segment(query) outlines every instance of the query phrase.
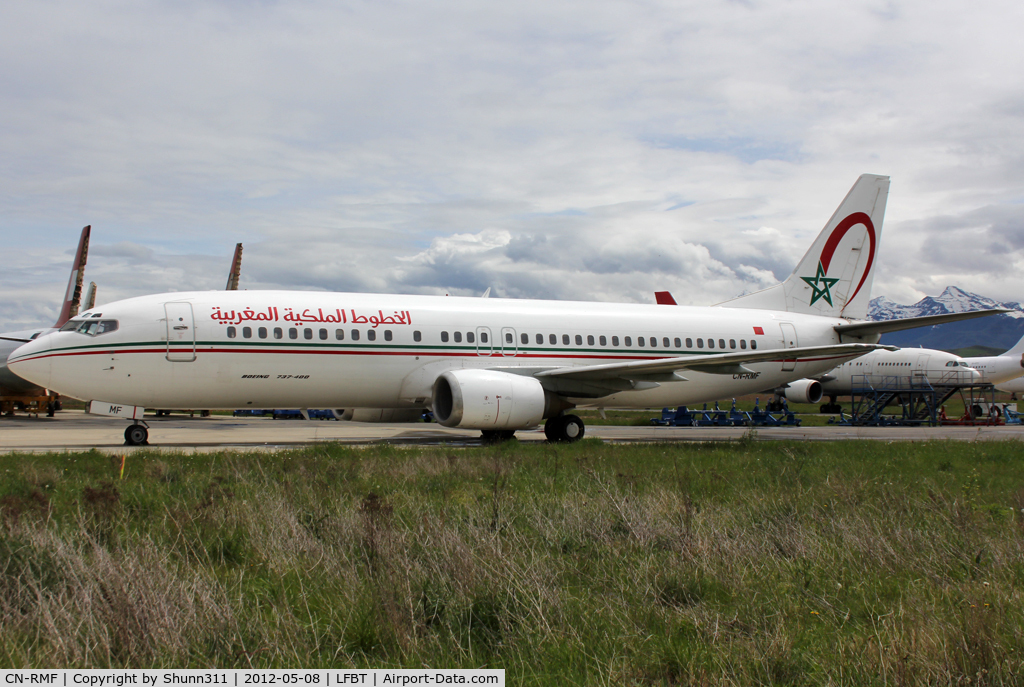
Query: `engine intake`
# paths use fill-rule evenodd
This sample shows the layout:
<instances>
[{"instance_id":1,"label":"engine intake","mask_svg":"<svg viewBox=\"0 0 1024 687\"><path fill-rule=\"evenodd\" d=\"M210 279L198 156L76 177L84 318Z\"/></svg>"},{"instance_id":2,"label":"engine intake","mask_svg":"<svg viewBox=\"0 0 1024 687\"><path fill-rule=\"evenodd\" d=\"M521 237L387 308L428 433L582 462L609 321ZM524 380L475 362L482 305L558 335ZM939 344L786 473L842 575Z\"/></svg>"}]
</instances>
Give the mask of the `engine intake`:
<instances>
[{"instance_id":1,"label":"engine intake","mask_svg":"<svg viewBox=\"0 0 1024 687\"><path fill-rule=\"evenodd\" d=\"M479 369L461 369L444 372L434 382L432 396L434 417L441 424L448 427L488 430L513 430L534 427L547 417L553 416L568 405L558 397L545 391L537 379L498 371Z\"/></svg>"},{"instance_id":2,"label":"engine intake","mask_svg":"<svg viewBox=\"0 0 1024 687\"><path fill-rule=\"evenodd\" d=\"M809 403L814 404L819 403L823 395L822 385L818 381L810 379L802 379L790 383L782 390L785 397L789 402L800 403Z\"/></svg>"}]
</instances>

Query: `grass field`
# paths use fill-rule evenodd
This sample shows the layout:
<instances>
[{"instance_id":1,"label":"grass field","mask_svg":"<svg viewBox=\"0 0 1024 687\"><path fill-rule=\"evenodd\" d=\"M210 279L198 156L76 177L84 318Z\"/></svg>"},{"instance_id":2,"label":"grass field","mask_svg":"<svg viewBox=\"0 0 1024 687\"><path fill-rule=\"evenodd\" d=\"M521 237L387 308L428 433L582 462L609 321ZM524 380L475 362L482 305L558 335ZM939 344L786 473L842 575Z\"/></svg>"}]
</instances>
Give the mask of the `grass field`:
<instances>
[{"instance_id":1,"label":"grass field","mask_svg":"<svg viewBox=\"0 0 1024 687\"><path fill-rule=\"evenodd\" d=\"M120 461L100 454L0 455L0 667L314 667L504 667L512 685L849 684L1021 684L1024 668L1024 468L1020 443L754 442L621 446L588 441L565 447L508 445L475 449L322 446L292 453L132 454L120 480Z\"/></svg>"}]
</instances>

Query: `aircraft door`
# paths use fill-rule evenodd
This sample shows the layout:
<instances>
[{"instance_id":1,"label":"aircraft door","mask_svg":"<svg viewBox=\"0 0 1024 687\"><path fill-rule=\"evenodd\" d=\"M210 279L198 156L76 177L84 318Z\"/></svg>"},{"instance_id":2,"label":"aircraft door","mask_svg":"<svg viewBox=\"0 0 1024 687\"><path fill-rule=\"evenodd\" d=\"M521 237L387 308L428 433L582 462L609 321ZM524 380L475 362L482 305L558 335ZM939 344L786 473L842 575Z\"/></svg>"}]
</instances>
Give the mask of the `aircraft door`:
<instances>
[{"instance_id":1,"label":"aircraft door","mask_svg":"<svg viewBox=\"0 0 1024 687\"><path fill-rule=\"evenodd\" d=\"M928 367L927 368L930 355L923 354L918 356L915 366L914 373L914 380L924 380L929 378ZM958 372L955 376L959 377Z\"/></svg>"},{"instance_id":2,"label":"aircraft door","mask_svg":"<svg viewBox=\"0 0 1024 687\"><path fill-rule=\"evenodd\" d=\"M196 360L194 320L191 302L170 302L164 304L167 333L167 348L166 359L173 362L190 362Z\"/></svg>"},{"instance_id":3,"label":"aircraft door","mask_svg":"<svg viewBox=\"0 0 1024 687\"><path fill-rule=\"evenodd\" d=\"M784 348L795 348L799 346L796 330L793 324L789 323L780 323L783 337L783 344ZM791 371L795 370L796 363L796 359L784 360L782 366L782 371Z\"/></svg>"},{"instance_id":4,"label":"aircraft door","mask_svg":"<svg viewBox=\"0 0 1024 687\"><path fill-rule=\"evenodd\" d=\"M506 327L501 330L502 339L501 344L502 356L517 356L517 346L516 333L515 329Z\"/></svg>"},{"instance_id":5,"label":"aircraft door","mask_svg":"<svg viewBox=\"0 0 1024 687\"><path fill-rule=\"evenodd\" d=\"M477 327L476 331L477 337L477 356L491 356L493 352L493 346L490 329L486 327Z\"/></svg>"}]
</instances>

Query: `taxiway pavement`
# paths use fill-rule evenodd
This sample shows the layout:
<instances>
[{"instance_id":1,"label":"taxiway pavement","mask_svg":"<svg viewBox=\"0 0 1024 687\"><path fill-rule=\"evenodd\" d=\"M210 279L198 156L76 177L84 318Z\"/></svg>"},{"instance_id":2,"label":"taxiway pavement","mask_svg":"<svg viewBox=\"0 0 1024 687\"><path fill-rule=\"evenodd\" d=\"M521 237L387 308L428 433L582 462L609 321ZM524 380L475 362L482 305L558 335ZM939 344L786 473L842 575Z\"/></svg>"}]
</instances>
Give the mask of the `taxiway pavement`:
<instances>
[{"instance_id":1,"label":"taxiway pavement","mask_svg":"<svg viewBox=\"0 0 1024 687\"><path fill-rule=\"evenodd\" d=\"M290 420L220 416L190 418L186 416L146 417L150 430L150 447L124 447L123 432L128 423L122 419L87 415L80 411L63 411L55 417L0 417L0 452L86 451L94 448L105 453L119 453L147 448L187 452L208 452L226 450L280 450L327 442L361 445L383 442L414 445L446 444L467 446L480 445L480 431L449 429L436 424L417 423L401 424ZM841 426L756 428L751 436L759 440L819 441L861 439L892 441L963 440L1024 440L1024 425L988 427L845 427ZM751 431L745 428L708 428L587 425L587 436L617 443L657 442L707 442L739 439ZM545 441L543 430L517 431L519 441Z\"/></svg>"}]
</instances>

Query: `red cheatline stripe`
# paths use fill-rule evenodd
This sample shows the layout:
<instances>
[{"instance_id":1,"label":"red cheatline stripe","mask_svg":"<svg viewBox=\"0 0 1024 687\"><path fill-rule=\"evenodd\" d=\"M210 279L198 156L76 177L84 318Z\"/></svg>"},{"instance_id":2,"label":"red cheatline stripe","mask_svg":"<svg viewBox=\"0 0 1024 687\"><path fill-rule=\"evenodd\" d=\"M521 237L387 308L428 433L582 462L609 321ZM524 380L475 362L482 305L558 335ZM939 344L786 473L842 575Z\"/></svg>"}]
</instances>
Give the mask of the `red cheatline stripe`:
<instances>
[{"instance_id":1,"label":"red cheatline stripe","mask_svg":"<svg viewBox=\"0 0 1024 687\"><path fill-rule=\"evenodd\" d=\"M660 360L675 356L652 357L596 355L534 354L523 353L512 356L504 356L498 353L487 356L476 356L464 353L437 353L382 351L352 351L267 349L263 350L246 349L219 349L196 349L196 354L207 353L286 354L384 356L458 357L499 360L532 358L545 359L590 359L613 360ZM154 349L137 349L110 351L79 351L60 353L53 352L17 359L8 363L15 363L30 360L39 360L48 358L93 355L110 355L130 353L145 353L166 354L167 349L163 347ZM812 358L785 359L781 358L746 363L755 364L777 362L811 362L849 358L851 355L836 355ZM189 349L172 349L176 352L186 353Z\"/></svg>"}]
</instances>

